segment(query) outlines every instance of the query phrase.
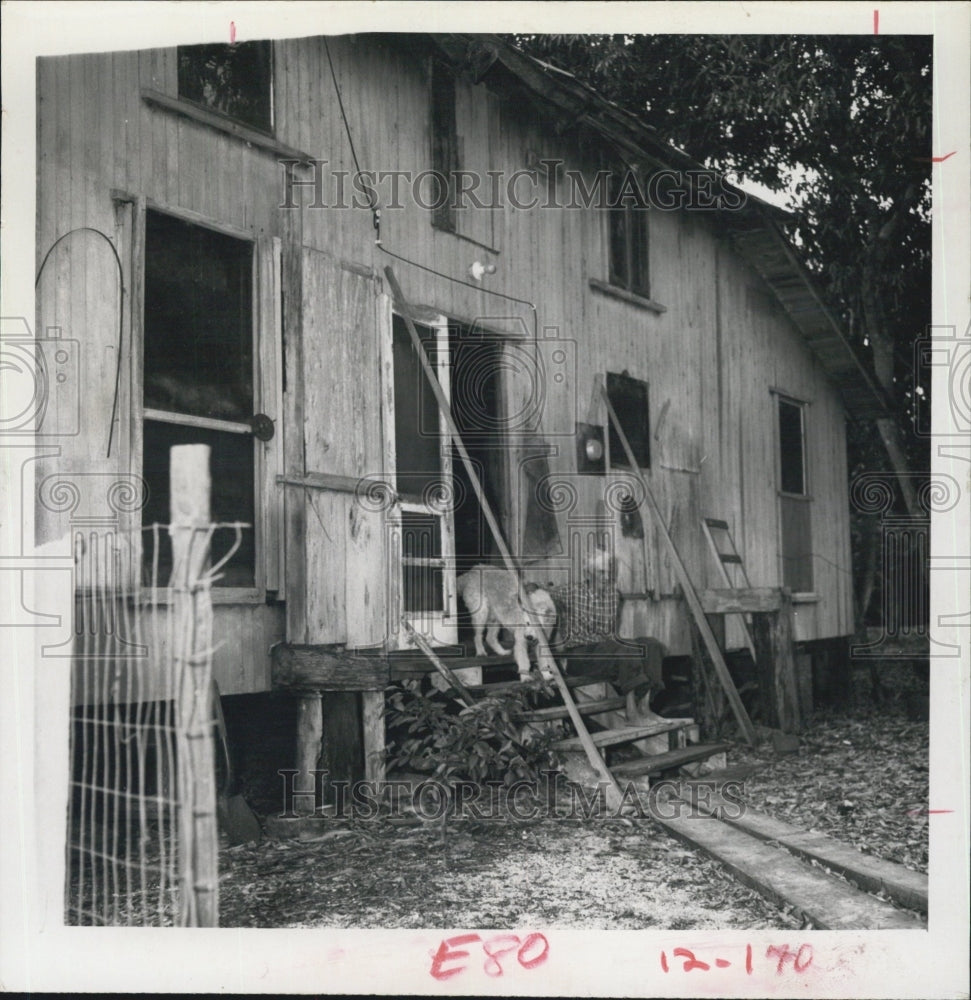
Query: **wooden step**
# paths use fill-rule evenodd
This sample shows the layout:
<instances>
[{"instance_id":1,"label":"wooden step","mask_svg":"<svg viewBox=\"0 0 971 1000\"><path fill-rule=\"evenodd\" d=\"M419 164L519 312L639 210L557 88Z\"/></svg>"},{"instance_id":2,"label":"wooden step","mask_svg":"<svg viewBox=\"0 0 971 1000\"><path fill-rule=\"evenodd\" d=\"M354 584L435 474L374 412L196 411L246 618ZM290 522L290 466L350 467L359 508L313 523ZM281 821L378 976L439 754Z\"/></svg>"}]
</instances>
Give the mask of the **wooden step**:
<instances>
[{"instance_id":1,"label":"wooden step","mask_svg":"<svg viewBox=\"0 0 971 1000\"><path fill-rule=\"evenodd\" d=\"M617 778L631 778L646 775L655 775L691 762L704 759L731 748L731 743L695 744L640 759L636 759L616 764L609 769Z\"/></svg>"},{"instance_id":2,"label":"wooden step","mask_svg":"<svg viewBox=\"0 0 971 1000\"><path fill-rule=\"evenodd\" d=\"M590 734L595 745L599 747L611 746L685 728L689 724L682 720L671 720L665 722L611 729ZM571 752L584 749L578 736L558 741L552 745L553 749Z\"/></svg>"},{"instance_id":3,"label":"wooden step","mask_svg":"<svg viewBox=\"0 0 971 1000\"><path fill-rule=\"evenodd\" d=\"M624 708L627 699L623 695L594 701L585 702L577 701L576 706L581 715L590 715ZM516 715L517 721L532 722L540 722L561 719L569 717L569 712L566 706L561 705L547 708L525 711Z\"/></svg>"},{"instance_id":4,"label":"wooden step","mask_svg":"<svg viewBox=\"0 0 971 1000\"><path fill-rule=\"evenodd\" d=\"M829 875L784 851L714 818L697 815L669 818L673 805L669 802L665 807L651 812L652 817L677 839L700 850L720 863L737 879L780 906L793 908L821 929L926 929L926 924L915 914L898 909Z\"/></svg>"},{"instance_id":5,"label":"wooden step","mask_svg":"<svg viewBox=\"0 0 971 1000\"><path fill-rule=\"evenodd\" d=\"M777 842L795 854L808 860L814 860L839 873L871 892L884 891L900 904L926 913L928 909L928 878L925 874L913 871L893 862L869 855L822 833L807 832L746 806L741 817L736 803L728 803L713 788L710 795L693 797L701 811L714 816L761 840ZM710 784L716 776L709 776L686 784ZM691 797L686 790L681 797L689 801ZM611 770L617 775L617 768Z\"/></svg>"},{"instance_id":6,"label":"wooden step","mask_svg":"<svg viewBox=\"0 0 971 1000\"><path fill-rule=\"evenodd\" d=\"M484 696L502 693L524 687L523 681L512 681L496 682L479 685L471 685L466 687L473 696ZM574 677L568 676L564 678L569 689L603 683L599 680L586 677Z\"/></svg>"}]
</instances>

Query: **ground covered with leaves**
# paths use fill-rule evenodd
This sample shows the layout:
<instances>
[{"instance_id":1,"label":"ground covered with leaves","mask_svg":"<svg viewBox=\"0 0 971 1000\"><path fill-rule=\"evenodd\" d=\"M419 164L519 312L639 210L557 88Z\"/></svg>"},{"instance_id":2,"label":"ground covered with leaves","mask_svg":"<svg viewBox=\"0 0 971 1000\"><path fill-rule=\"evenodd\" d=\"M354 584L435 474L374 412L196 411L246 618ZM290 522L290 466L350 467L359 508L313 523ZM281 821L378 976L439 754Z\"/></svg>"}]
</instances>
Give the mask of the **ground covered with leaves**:
<instances>
[{"instance_id":1,"label":"ground covered with leaves","mask_svg":"<svg viewBox=\"0 0 971 1000\"><path fill-rule=\"evenodd\" d=\"M883 712L863 719L818 715L795 753L779 756L768 741L753 749L739 745L729 756L733 763L755 765L756 770L743 781L746 805L810 832L823 832L862 851L926 873L928 861L928 764L929 742L927 721L917 722Z\"/></svg>"},{"instance_id":2,"label":"ground covered with leaves","mask_svg":"<svg viewBox=\"0 0 971 1000\"><path fill-rule=\"evenodd\" d=\"M443 824L406 810L326 820L294 839L266 838L259 845L220 848L220 922L223 926L405 928L442 927L492 928L581 927L595 929L795 928L800 920L738 883L720 865L679 844L650 818L582 818L563 808L525 818L450 818ZM912 709L906 683L889 687L893 694L877 708L870 699L864 674L852 703L843 713L817 712L792 752L780 752L768 738L754 748L737 743L728 753L729 768L742 773L745 804L807 831L821 831L862 851L927 872L928 722ZM243 791L265 820L276 812L277 794L245 787ZM257 748L263 773L276 776L267 741ZM276 737L292 740L292 720L278 715Z\"/></svg>"},{"instance_id":3,"label":"ground covered with leaves","mask_svg":"<svg viewBox=\"0 0 971 1000\"><path fill-rule=\"evenodd\" d=\"M425 927L514 928L581 927L595 929L642 928L798 928L799 922L739 884L718 865L685 848L662 833L653 821L623 819L577 821L548 819L525 823L463 820L448 825L443 839L440 824L420 821L406 828L386 821L334 821L326 832L313 840L265 841L262 845L224 850L221 855L221 926L296 927L421 928Z\"/></svg>"}]
</instances>

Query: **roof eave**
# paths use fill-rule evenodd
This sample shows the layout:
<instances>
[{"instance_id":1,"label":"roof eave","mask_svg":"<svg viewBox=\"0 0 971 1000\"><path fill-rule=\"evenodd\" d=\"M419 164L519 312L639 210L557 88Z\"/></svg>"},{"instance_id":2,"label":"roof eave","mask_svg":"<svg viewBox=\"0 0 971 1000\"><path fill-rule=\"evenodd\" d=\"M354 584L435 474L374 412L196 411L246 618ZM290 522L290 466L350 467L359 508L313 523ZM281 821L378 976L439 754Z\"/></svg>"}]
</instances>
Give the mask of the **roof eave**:
<instances>
[{"instance_id":1,"label":"roof eave","mask_svg":"<svg viewBox=\"0 0 971 1000\"><path fill-rule=\"evenodd\" d=\"M889 416L890 408L887 396L821 297L810 274L795 253L781 227L794 219L794 214L725 182L726 190L742 195L742 207L716 211L732 238L738 252L763 279L841 393L847 413L856 419L871 420ZM496 35L430 35L441 51L457 64L469 64L474 53L480 53L479 65L485 68L478 79L484 79L499 63L533 93L557 109L561 133L568 127L587 127L634 160L673 169L702 170L707 169L683 151L664 141L653 127L605 99L570 74L526 54Z\"/></svg>"}]
</instances>

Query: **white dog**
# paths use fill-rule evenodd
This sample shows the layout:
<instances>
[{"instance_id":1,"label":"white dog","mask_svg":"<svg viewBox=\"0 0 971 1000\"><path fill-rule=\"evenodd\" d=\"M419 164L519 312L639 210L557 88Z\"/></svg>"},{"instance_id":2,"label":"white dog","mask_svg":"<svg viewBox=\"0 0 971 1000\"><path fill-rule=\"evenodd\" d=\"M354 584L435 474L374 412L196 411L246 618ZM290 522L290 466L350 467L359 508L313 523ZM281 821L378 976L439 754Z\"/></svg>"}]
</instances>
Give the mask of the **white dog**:
<instances>
[{"instance_id":1,"label":"white dog","mask_svg":"<svg viewBox=\"0 0 971 1000\"><path fill-rule=\"evenodd\" d=\"M538 638L534 623L520 601L519 584L515 573L501 568L478 564L457 579L458 592L470 612L475 629L474 638L476 656L487 656L483 640L485 631L485 641L494 652L504 657L513 652L520 678L529 675L530 665L527 650L527 638ZM527 586L527 596L533 614L538 617L544 638L548 640L556 621L556 608L548 592L542 588ZM498 637L501 626L512 631L514 639L513 651L506 649L499 642Z\"/></svg>"}]
</instances>

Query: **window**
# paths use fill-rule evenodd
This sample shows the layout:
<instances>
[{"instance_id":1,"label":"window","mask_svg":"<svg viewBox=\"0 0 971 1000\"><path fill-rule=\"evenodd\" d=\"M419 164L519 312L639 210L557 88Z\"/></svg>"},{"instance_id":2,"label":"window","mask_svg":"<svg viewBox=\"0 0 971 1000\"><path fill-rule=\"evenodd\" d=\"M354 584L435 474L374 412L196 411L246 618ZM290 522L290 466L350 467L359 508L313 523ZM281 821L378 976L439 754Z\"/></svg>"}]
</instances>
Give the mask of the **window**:
<instances>
[{"instance_id":1,"label":"window","mask_svg":"<svg viewBox=\"0 0 971 1000\"><path fill-rule=\"evenodd\" d=\"M451 491L452 473L447 433L435 398L428 385L403 317L393 315L392 328L394 458L392 464L397 502L389 514L389 522L399 534L400 611L407 614L415 628L437 643L455 640L444 620L455 613L453 588L446 588L446 575L452 563L454 547L451 510L446 498ZM442 384L448 389L448 326L443 316L434 325L416 324L421 343Z\"/></svg>"},{"instance_id":2,"label":"window","mask_svg":"<svg viewBox=\"0 0 971 1000\"><path fill-rule=\"evenodd\" d=\"M795 592L807 593L813 591L812 539L811 534L811 498L808 491L805 424L806 404L778 395L777 399L778 467L782 572L782 584Z\"/></svg>"},{"instance_id":3,"label":"window","mask_svg":"<svg viewBox=\"0 0 971 1000\"><path fill-rule=\"evenodd\" d=\"M451 190L455 173L458 169L458 145L456 121L456 94L455 77L447 67L437 60L433 60L431 66L431 109L432 169L441 180L437 182L439 189L429 194L433 204L433 225L451 232L456 230L456 212Z\"/></svg>"},{"instance_id":4,"label":"window","mask_svg":"<svg viewBox=\"0 0 971 1000\"><path fill-rule=\"evenodd\" d=\"M803 405L779 397L780 488L783 493L802 495L806 494L804 448Z\"/></svg>"},{"instance_id":5,"label":"window","mask_svg":"<svg viewBox=\"0 0 971 1000\"><path fill-rule=\"evenodd\" d=\"M611 284L645 298L650 298L650 289L648 255L648 209L632 171L620 172L614 169L610 174L608 209L609 227L609 280Z\"/></svg>"},{"instance_id":6,"label":"window","mask_svg":"<svg viewBox=\"0 0 971 1000\"><path fill-rule=\"evenodd\" d=\"M234 44L212 44L178 47L178 96L265 132L271 132L273 127L272 88L272 48L269 40Z\"/></svg>"},{"instance_id":7,"label":"window","mask_svg":"<svg viewBox=\"0 0 971 1000\"><path fill-rule=\"evenodd\" d=\"M650 468L649 408L647 383L631 377L626 373L616 374L608 372L606 383L608 396L639 467ZM626 453L612 421L608 420L609 428L609 457L611 468L630 468Z\"/></svg>"},{"instance_id":8,"label":"window","mask_svg":"<svg viewBox=\"0 0 971 1000\"><path fill-rule=\"evenodd\" d=\"M256 585L255 544L256 454L249 419L254 413L254 339L253 244L153 211L146 212L143 368L143 475L149 487L149 498L143 513L143 524L170 523L168 450L175 444L202 443L210 446L211 514L213 522L243 522L253 527L243 530L241 547L223 569L219 586L251 588ZM228 552L236 537L233 529L219 529L212 539L213 562ZM160 541L158 584L164 587L172 567L171 545L165 536ZM146 568L153 564L152 538L145 538Z\"/></svg>"},{"instance_id":9,"label":"window","mask_svg":"<svg viewBox=\"0 0 971 1000\"><path fill-rule=\"evenodd\" d=\"M484 85L471 83L459 77L443 61L432 59L430 73L430 117L431 173L423 188L423 197L432 210L432 224L437 228L456 235L494 253L499 252L502 228L499 197L496 190L499 174L494 170L496 153L500 148L500 101Z\"/></svg>"}]
</instances>

